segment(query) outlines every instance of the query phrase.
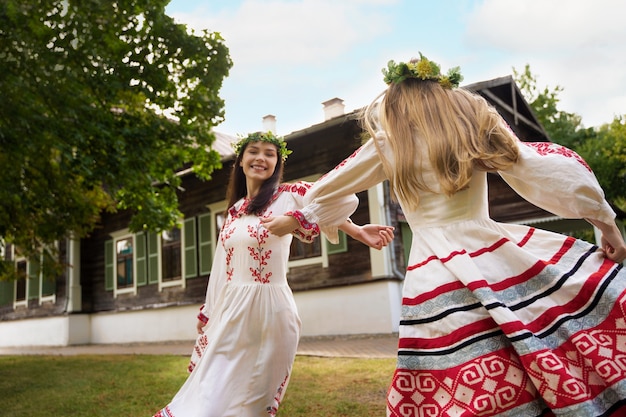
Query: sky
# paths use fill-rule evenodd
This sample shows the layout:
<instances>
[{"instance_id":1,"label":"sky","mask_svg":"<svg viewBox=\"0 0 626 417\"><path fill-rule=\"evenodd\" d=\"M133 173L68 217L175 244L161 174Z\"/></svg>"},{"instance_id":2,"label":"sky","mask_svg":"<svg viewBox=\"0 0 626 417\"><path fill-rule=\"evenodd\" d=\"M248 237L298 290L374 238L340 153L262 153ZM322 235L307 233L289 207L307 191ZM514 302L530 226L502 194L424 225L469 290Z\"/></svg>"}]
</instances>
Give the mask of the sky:
<instances>
[{"instance_id":1,"label":"sky","mask_svg":"<svg viewBox=\"0 0 626 417\"><path fill-rule=\"evenodd\" d=\"M513 74L514 69L521 73L528 64L540 90L563 88L558 95L560 110L581 115L584 127L595 127L612 121L615 116L626 115L626 2L621 0L272 0L171 0L165 12L177 21L196 31L220 32L229 50L233 65L219 93L225 101L225 121L214 129L220 132L238 136L263 129L262 117L270 114L276 117L276 134L285 135L324 122L323 102L335 98L342 99L346 113L365 106L386 88L381 71L389 60L407 61L421 53L440 64L445 73L450 67L459 66L464 77L461 86Z\"/></svg>"}]
</instances>

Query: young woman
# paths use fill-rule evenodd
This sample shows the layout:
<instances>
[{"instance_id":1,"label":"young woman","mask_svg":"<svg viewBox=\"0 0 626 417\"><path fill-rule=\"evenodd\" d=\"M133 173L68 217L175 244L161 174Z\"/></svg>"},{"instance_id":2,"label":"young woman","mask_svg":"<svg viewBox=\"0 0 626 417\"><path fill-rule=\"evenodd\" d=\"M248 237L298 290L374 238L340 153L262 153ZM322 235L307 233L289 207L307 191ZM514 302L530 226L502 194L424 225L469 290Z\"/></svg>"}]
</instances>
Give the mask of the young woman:
<instances>
[{"instance_id":1,"label":"young woman","mask_svg":"<svg viewBox=\"0 0 626 417\"><path fill-rule=\"evenodd\" d=\"M286 390L297 348L300 331L300 322L293 295L286 280L287 266L292 235L278 236L270 234L263 223L265 217L288 212L295 214L304 204L304 197L310 187L309 183L281 184L284 162L289 152L283 140L269 132L250 134L235 145L236 159L233 166L227 192L228 214L220 232L206 294L206 300L198 316L198 338L189 367L190 376L170 403L154 417L254 417L275 415ZM388 244L394 236L391 227L372 225L358 226L346 220L359 203L356 196L350 195L337 200L333 212L322 218L325 226L320 230L336 241L338 228L365 244L379 249ZM319 235L320 229L316 223L303 223L291 231L299 239L309 242Z\"/></svg>"},{"instance_id":2,"label":"young woman","mask_svg":"<svg viewBox=\"0 0 626 417\"><path fill-rule=\"evenodd\" d=\"M387 416L402 416L624 416L626 399L626 273L621 264L626 257L626 245L616 225L613 212L590 168L576 153L553 143L521 143L494 109L478 95L456 88L461 79L458 67L443 75L438 65L423 56L408 63L390 62L384 73L388 88L363 113L363 123L373 138L309 191L314 203L300 211L305 220L322 224L334 201L388 179L412 230L411 252L403 290L397 367L387 396ZM585 218L601 230L601 248L574 238L521 225L496 223L488 217L487 172L498 173L510 186L529 201L564 218ZM294 227L294 217L275 217L265 224L271 232L280 234Z\"/></svg>"}]
</instances>

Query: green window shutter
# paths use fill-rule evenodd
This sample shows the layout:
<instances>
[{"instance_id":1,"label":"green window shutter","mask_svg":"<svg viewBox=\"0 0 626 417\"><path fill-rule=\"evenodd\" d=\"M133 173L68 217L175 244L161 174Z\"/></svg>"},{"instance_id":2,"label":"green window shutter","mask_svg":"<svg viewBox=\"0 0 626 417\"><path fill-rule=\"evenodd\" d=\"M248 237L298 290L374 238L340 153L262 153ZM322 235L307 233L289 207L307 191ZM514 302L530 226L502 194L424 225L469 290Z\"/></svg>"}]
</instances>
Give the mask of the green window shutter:
<instances>
[{"instance_id":1,"label":"green window shutter","mask_svg":"<svg viewBox=\"0 0 626 417\"><path fill-rule=\"evenodd\" d=\"M199 270L199 275L209 275L212 264L212 251L211 228L211 214L204 214L199 216L198 217L198 238Z\"/></svg>"},{"instance_id":2,"label":"green window shutter","mask_svg":"<svg viewBox=\"0 0 626 417\"><path fill-rule=\"evenodd\" d=\"M56 280L51 277L43 277L42 280L42 296L50 296L55 294L56 290Z\"/></svg>"},{"instance_id":3,"label":"green window shutter","mask_svg":"<svg viewBox=\"0 0 626 417\"><path fill-rule=\"evenodd\" d=\"M327 254L329 255L348 252L347 235L343 231L339 231L338 235L339 239L338 244L333 244L325 240L327 247Z\"/></svg>"},{"instance_id":4,"label":"green window shutter","mask_svg":"<svg viewBox=\"0 0 626 417\"><path fill-rule=\"evenodd\" d=\"M112 291L114 288L114 274L115 270L114 265L114 240L109 240L105 242L105 291Z\"/></svg>"},{"instance_id":5,"label":"green window shutter","mask_svg":"<svg viewBox=\"0 0 626 417\"><path fill-rule=\"evenodd\" d=\"M41 264L39 258L34 260L29 260L28 265L28 299L30 300L39 298L39 294L40 274L41 269L40 264Z\"/></svg>"},{"instance_id":6,"label":"green window shutter","mask_svg":"<svg viewBox=\"0 0 626 417\"><path fill-rule=\"evenodd\" d=\"M14 281L0 281L0 306L10 305L13 303L14 295Z\"/></svg>"},{"instance_id":7,"label":"green window shutter","mask_svg":"<svg viewBox=\"0 0 626 417\"><path fill-rule=\"evenodd\" d=\"M184 278L192 278L198 276L198 270L196 238L196 226L195 217L184 220L183 224L184 238L183 258L184 258L185 274Z\"/></svg>"},{"instance_id":8,"label":"green window shutter","mask_svg":"<svg viewBox=\"0 0 626 417\"><path fill-rule=\"evenodd\" d=\"M408 262L412 241L412 233L408 223L402 222L400 224L400 228L402 240L404 257L405 261L405 267L408 266Z\"/></svg>"},{"instance_id":9,"label":"green window shutter","mask_svg":"<svg viewBox=\"0 0 626 417\"><path fill-rule=\"evenodd\" d=\"M42 296L50 296L55 294L56 290L56 282L57 278L55 269L54 268L54 262L56 262L51 252L45 250L42 258L41 271L41 284L42 288L41 293Z\"/></svg>"},{"instance_id":10,"label":"green window shutter","mask_svg":"<svg viewBox=\"0 0 626 417\"><path fill-rule=\"evenodd\" d=\"M147 261L148 271L148 284L153 284L159 282L159 264L158 241L159 235L153 232L149 232L147 235L147 253L148 257Z\"/></svg>"},{"instance_id":11,"label":"green window shutter","mask_svg":"<svg viewBox=\"0 0 626 417\"><path fill-rule=\"evenodd\" d=\"M141 232L135 235L136 258L135 258L137 274L136 275L137 282L137 286L143 286L147 284L147 263L146 242L146 238L145 233Z\"/></svg>"}]
</instances>

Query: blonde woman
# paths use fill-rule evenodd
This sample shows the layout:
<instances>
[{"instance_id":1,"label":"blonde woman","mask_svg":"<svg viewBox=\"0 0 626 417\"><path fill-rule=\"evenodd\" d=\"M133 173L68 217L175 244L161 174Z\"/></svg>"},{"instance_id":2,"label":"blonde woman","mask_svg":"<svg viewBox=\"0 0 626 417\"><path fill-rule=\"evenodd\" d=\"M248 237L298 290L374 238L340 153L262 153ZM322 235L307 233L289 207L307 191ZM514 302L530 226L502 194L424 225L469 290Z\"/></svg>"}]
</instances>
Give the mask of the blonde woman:
<instances>
[{"instance_id":1,"label":"blonde woman","mask_svg":"<svg viewBox=\"0 0 626 417\"><path fill-rule=\"evenodd\" d=\"M317 223L335 200L366 189L387 178L412 230L411 251L403 289L397 367L388 391L387 416L415 416L461 417L478 416L626 416L626 397L626 274L621 264L626 257L626 246L614 220L615 216L590 168L575 152L552 143L521 143L494 109L481 97L457 87L462 78L457 67L443 75L438 65L420 54L420 58L407 63L390 62L384 73L388 88L364 111L362 122L373 138L311 190L312 203L300 211L305 219ZM602 247L569 237L521 225L497 223L488 217L487 172L497 173L517 192L532 203L565 218L585 218L602 231ZM271 219L265 227L279 235L298 225L293 217L283 216Z\"/></svg>"}]
</instances>

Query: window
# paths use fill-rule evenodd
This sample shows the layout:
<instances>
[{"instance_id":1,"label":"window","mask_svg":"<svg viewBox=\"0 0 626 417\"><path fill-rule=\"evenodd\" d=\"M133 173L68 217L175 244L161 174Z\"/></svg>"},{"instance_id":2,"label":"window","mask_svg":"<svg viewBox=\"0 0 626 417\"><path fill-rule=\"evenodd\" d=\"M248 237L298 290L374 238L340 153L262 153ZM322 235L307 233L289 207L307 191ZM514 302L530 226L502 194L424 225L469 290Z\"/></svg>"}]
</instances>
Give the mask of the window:
<instances>
[{"instance_id":1,"label":"window","mask_svg":"<svg viewBox=\"0 0 626 417\"><path fill-rule=\"evenodd\" d=\"M15 290L14 307L23 306L27 306L27 288L28 284L27 277L27 261L23 258L17 260L16 263L17 278L15 282Z\"/></svg>"},{"instance_id":2,"label":"window","mask_svg":"<svg viewBox=\"0 0 626 417\"><path fill-rule=\"evenodd\" d=\"M296 238L293 238L290 249L290 253L289 260L291 261L309 258L318 257L322 256L321 240L323 239L317 238L311 243L307 243L303 242Z\"/></svg>"},{"instance_id":3,"label":"window","mask_svg":"<svg viewBox=\"0 0 626 417\"><path fill-rule=\"evenodd\" d=\"M130 288L134 286L134 274L133 251L133 237L118 240L115 245L116 249L115 257L116 261L116 278L117 288L120 289Z\"/></svg>"},{"instance_id":4,"label":"window","mask_svg":"<svg viewBox=\"0 0 626 417\"><path fill-rule=\"evenodd\" d=\"M196 218L192 217L182 221L182 227L169 230L160 233L157 240L152 232L148 235L149 277L149 282L158 282L159 290L168 287L179 286L184 288L186 285L186 279L197 277L198 263L197 256ZM154 265L158 265L155 271Z\"/></svg>"},{"instance_id":5,"label":"window","mask_svg":"<svg viewBox=\"0 0 626 417\"><path fill-rule=\"evenodd\" d=\"M175 228L161 233L161 255L162 280L163 282L180 280L182 275L181 252L181 231L179 228Z\"/></svg>"},{"instance_id":6,"label":"window","mask_svg":"<svg viewBox=\"0 0 626 417\"><path fill-rule=\"evenodd\" d=\"M114 296L124 293L136 293L137 289L137 284L136 275L137 267L135 253L136 246L135 235L129 234L127 230L123 230L112 235L113 239L105 242L105 290L114 290Z\"/></svg>"},{"instance_id":7,"label":"window","mask_svg":"<svg viewBox=\"0 0 626 417\"><path fill-rule=\"evenodd\" d=\"M338 244L333 244L324 239L324 241L327 247L327 254L330 255L335 254L344 253L348 251L348 247L347 236L343 231L338 231Z\"/></svg>"},{"instance_id":8,"label":"window","mask_svg":"<svg viewBox=\"0 0 626 417\"><path fill-rule=\"evenodd\" d=\"M210 265L212 253L207 254L207 243L203 241L210 232L201 228L207 226L205 215L184 219L180 226L160 233L146 232L131 234L126 229L111 234L112 239L105 242L105 290L113 291L115 296L121 293L136 293L138 287L157 284L160 292L163 288L176 286L185 287L186 279L198 277L199 267L204 268L206 264Z\"/></svg>"}]
</instances>

